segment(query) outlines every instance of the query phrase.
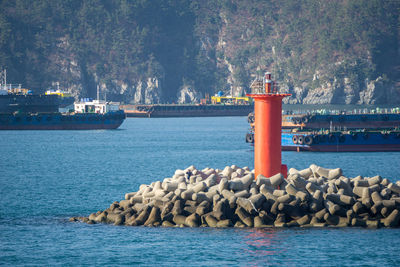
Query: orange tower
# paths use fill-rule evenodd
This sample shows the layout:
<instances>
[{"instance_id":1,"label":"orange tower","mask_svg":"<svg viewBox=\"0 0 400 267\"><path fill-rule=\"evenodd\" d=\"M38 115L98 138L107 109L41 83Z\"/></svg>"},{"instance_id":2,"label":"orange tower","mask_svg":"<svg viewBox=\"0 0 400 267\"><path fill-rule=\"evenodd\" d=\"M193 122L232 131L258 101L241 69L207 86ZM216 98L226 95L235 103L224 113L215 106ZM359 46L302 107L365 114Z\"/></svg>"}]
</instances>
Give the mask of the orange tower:
<instances>
[{"instance_id":1,"label":"orange tower","mask_svg":"<svg viewBox=\"0 0 400 267\"><path fill-rule=\"evenodd\" d=\"M255 117L254 148L254 153L255 177L257 177L260 173L266 177L270 177L278 173L283 173L286 177L287 169L286 165L281 165L281 135L282 113L282 99L292 94L279 94L277 91L276 85L271 79L271 73L267 72L262 81L258 81L258 90L253 90L252 93L246 95L253 98L255 103L254 110ZM254 83L253 81L252 88Z\"/></svg>"}]
</instances>

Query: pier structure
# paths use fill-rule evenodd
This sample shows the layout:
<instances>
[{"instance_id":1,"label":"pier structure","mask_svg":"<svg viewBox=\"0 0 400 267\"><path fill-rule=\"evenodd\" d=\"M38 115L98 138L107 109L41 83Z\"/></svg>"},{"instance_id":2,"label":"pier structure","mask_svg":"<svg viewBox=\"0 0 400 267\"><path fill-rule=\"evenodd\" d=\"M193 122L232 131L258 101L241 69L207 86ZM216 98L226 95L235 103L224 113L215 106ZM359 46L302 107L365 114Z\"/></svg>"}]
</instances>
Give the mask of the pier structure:
<instances>
[{"instance_id":1,"label":"pier structure","mask_svg":"<svg viewBox=\"0 0 400 267\"><path fill-rule=\"evenodd\" d=\"M270 72L266 72L263 79L257 79L251 84L252 92L246 95L254 99L255 128L254 139L254 158L255 176L257 178L261 174L266 177L270 177L281 172L286 177L287 167L281 163L281 146L282 102L283 98L292 95L290 94L280 94L277 89L276 83L272 81L272 76Z\"/></svg>"}]
</instances>

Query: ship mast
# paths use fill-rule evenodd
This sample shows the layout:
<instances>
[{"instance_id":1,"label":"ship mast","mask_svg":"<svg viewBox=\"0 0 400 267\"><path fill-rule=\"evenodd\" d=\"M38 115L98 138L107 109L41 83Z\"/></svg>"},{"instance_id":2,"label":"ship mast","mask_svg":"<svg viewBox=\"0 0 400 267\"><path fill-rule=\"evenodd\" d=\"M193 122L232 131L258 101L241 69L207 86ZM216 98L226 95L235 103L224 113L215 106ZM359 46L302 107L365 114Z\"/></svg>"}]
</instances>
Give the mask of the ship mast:
<instances>
[{"instance_id":1,"label":"ship mast","mask_svg":"<svg viewBox=\"0 0 400 267\"><path fill-rule=\"evenodd\" d=\"M97 100L99 101L100 100L99 97L99 85L97 85Z\"/></svg>"},{"instance_id":2,"label":"ship mast","mask_svg":"<svg viewBox=\"0 0 400 267\"><path fill-rule=\"evenodd\" d=\"M0 80L1 84L1 86L2 88L0 89L7 90L7 76L6 78L7 74L6 69L5 69L1 71L0 74L1 82Z\"/></svg>"}]
</instances>

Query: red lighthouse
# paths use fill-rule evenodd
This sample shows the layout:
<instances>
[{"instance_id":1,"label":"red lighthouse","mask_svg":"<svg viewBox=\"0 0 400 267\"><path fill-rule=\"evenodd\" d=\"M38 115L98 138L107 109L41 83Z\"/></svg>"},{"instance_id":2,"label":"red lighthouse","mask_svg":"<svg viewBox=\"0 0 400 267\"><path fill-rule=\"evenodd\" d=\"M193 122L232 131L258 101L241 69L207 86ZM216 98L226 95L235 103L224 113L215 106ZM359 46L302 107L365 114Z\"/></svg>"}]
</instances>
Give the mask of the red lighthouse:
<instances>
[{"instance_id":1,"label":"red lighthouse","mask_svg":"<svg viewBox=\"0 0 400 267\"><path fill-rule=\"evenodd\" d=\"M271 78L271 73L267 72L262 80L263 81L257 80L252 84L252 93L246 95L253 98L255 103L254 108L255 124L254 153L255 177L261 174L267 177L270 177L278 173L285 173L286 165L281 165L281 135L282 113L282 99L292 94L279 94L277 91L276 85Z\"/></svg>"}]
</instances>

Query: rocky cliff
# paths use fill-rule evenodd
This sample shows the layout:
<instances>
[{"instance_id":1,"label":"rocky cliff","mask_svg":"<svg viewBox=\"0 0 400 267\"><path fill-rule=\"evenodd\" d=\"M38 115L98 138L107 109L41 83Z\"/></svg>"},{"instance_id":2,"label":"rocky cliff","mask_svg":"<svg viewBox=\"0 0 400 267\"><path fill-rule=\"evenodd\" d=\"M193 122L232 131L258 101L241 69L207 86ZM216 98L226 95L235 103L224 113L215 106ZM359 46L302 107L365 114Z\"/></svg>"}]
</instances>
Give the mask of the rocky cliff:
<instances>
[{"instance_id":1,"label":"rocky cliff","mask_svg":"<svg viewBox=\"0 0 400 267\"><path fill-rule=\"evenodd\" d=\"M187 103L196 102L207 93L212 94L221 90L238 96L248 92L252 79L268 70L275 75L281 91L291 93L293 97L285 99L286 103L325 104L391 104L400 102L400 35L399 2L374 0L334 1L304 0L300 1L222 0L187 1L181 0L158 0L138 2L87 0L81 2L40 0L34 3L24 0L0 1L0 66L7 68L10 80L40 91L50 88L58 81L62 87L71 92L77 97L95 96L97 84L102 90L102 95L110 99L127 103Z\"/></svg>"}]
</instances>

